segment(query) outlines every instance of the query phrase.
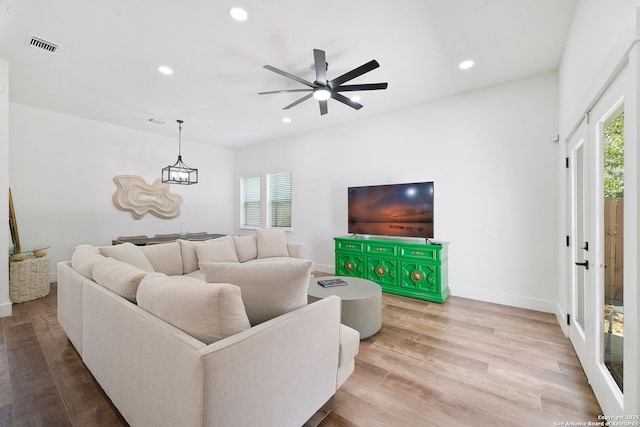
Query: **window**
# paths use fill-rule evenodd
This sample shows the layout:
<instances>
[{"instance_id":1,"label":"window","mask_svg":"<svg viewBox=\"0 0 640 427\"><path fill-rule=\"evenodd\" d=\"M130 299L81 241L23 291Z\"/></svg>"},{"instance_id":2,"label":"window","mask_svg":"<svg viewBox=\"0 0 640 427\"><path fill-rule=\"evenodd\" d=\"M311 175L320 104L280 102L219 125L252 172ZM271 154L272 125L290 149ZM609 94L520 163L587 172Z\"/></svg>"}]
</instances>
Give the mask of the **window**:
<instances>
[{"instance_id":1,"label":"window","mask_svg":"<svg viewBox=\"0 0 640 427\"><path fill-rule=\"evenodd\" d=\"M241 226L255 227L259 227L262 225L261 208L261 176L241 177L241 198L242 196Z\"/></svg>"},{"instance_id":2,"label":"window","mask_svg":"<svg viewBox=\"0 0 640 427\"><path fill-rule=\"evenodd\" d=\"M290 228L292 223L292 217L291 213L292 203L292 178L290 172L281 172L267 175L267 188L268 204L267 208L268 226L276 228Z\"/></svg>"},{"instance_id":3,"label":"window","mask_svg":"<svg viewBox=\"0 0 640 427\"><path fill-rule=\"evenodd\" d=\"M241 177L241 211L240 226L251 228L263 227L268 228L282 228L289 229L292 225L292 177L290 171L266 174L266 185L263 190L262 181L263 176L259 175ZM266 207L263 206L262 200L266 200ZM263 225L263 216L267 218Z\"/></svg>"}]
</instances>

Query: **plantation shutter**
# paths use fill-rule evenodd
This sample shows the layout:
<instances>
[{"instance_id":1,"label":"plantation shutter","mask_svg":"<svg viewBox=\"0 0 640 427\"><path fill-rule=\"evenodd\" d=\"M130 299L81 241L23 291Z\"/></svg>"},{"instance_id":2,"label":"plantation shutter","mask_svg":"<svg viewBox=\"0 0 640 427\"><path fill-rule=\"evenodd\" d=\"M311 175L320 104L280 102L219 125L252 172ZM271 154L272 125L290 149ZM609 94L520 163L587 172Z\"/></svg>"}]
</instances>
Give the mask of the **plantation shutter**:
<instances>
[{"instance_id":1,"label":"plantation shutter","mask_svg":"<svg viewBox=\"0 0 640 427\"><path fill-rule=\"evenodd\" d=\"M242 213L241 224L244 226L260 227L262 225L261 216L261 176L252 176L250 177L243 177L241 182L242 186Z\"/></svg>"},{"instance_id":2,"label":"plantation shutter","mask_svg":"<svg viewBox=\"0 0 640 427\"><path fill-rule=\"evenodd\" d=\"M290 228L292 223L291 220L292 196L292 179L290 171L267 175L268 193L268 201L269 227L279 227Z\"/></svg>"}]
</instances>

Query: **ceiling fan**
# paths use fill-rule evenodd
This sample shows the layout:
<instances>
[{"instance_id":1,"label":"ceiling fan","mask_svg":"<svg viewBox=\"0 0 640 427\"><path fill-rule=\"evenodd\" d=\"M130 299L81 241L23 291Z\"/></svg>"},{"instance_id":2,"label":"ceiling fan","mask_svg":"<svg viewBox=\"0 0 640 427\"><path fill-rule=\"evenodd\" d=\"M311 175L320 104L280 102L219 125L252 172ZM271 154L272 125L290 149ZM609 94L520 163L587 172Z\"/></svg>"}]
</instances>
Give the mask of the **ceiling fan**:
<instances>
[{"instance_id":1,"label":"ceiling fan","mask_svg":"<svg viewBox=\"0 0 640 427\"><path fill-rule=\"evenodd\" d=\"M283 108L287 110L313 97L319 101L320 111L321 115L328 114L327 99L332 98L357 110L364 106L359 103L354 101L340 93L350 91L378 90L387 88L387 83L356 84L348 85L343 84L372 70L379 67L379 63L375 60L370 61L332 80L327 80L326 74L328 67L326 60L326 56L324 50L314 49L314 66L316 75L316 79L313 83L299 77L276 68L269 65L263 65L265 69L269 70L309 87L302 89L291 89L263 92L259 92L260 95L296 92L310 92L310 93Z\"/></svg>"}]
</instances>

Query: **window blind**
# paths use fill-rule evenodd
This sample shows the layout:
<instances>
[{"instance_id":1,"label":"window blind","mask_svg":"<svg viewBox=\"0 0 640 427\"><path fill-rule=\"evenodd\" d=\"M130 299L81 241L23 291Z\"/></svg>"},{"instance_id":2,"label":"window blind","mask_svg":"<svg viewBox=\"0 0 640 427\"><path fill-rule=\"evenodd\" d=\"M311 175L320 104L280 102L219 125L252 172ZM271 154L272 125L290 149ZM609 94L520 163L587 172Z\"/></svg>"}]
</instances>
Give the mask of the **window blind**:
<instances>
[{"instance_id":1,"label":"window blind","mask_svg":"<svg viewBox=\"0 0 640 427\"><path fill-rule=\"evenodd\" d=\"M242 213L241 224L244 226L260 227L262 225L261 212L261 177L259 176L241 177L242 195Z\"/></svg>"},{"instance_id":2,"label":"window blind","mask_svg":"<svg viewBox=\"0 0 640 427\"><path fill-rule=\"evenodd\" d=\"M290 172L281 172L267 175L268 197L268 219L270 227L279 227L290 228L292 223L292 177Z\"/></svg>"}]
</instances>

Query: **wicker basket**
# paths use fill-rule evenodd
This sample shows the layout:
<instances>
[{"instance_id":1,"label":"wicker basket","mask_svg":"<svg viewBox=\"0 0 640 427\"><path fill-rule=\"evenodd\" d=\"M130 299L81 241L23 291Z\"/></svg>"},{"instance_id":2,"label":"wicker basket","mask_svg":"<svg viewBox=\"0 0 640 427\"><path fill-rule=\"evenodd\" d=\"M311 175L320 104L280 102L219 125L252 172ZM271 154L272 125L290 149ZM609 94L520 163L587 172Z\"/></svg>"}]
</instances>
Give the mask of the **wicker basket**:
<instances>
[{"instance_id":1,"label":"wicker basket","mask_svg":"<svg viewBox=\"0 0 640 427\"><path fill-rule=\"evenodd\" d=\"M34 300L48 295L50 291L49 274L49 259L47 255L42 257L28 257L21 261L14 261L10 262L10 278L9 295L12 303L19 303Z\"/></svg>"}]
</instances>

